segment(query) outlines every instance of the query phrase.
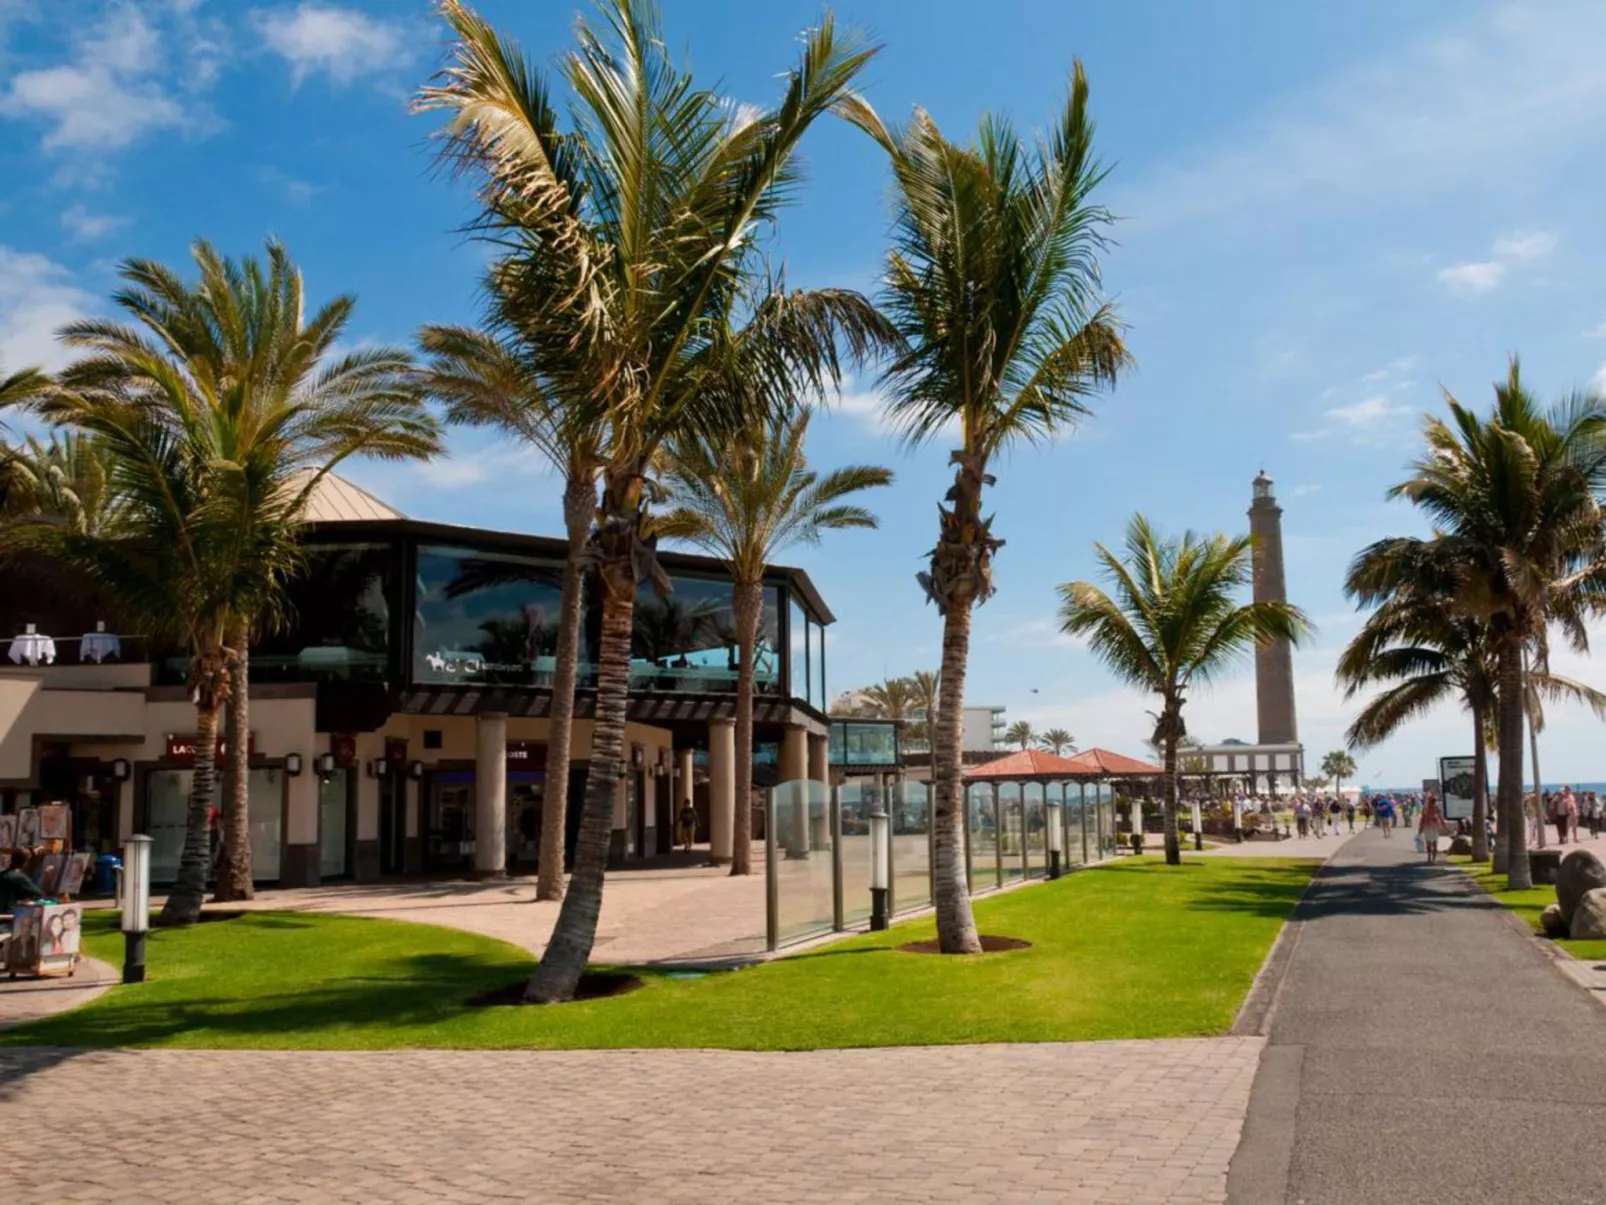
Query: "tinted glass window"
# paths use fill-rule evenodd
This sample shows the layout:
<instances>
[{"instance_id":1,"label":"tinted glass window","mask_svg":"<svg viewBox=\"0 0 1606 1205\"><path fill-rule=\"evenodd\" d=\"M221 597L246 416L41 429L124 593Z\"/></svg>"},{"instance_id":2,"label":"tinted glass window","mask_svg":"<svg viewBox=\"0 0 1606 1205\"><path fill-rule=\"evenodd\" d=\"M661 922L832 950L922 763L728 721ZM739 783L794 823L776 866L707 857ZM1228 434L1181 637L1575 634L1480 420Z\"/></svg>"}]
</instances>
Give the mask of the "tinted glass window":
<instances>
[{"instance_id":1,"label":"tinted glass window","mask_svg":"<svg viewBox=\"0 0 1606 1205\"><path fill-rule=\"evenodd\" d=\"M492 683L514 685L550 685L554 669L562 567L556 560L457 548L421 547L418 554L412 673L415 681L438 683ZM581 682L590 680L582 666ZM590 659L582 647L582 662Z\"/></svg>"},{"instance_id":2,"label":"tinted glass window","mask_svg":"<svg viewBox=\"0 0 1606 1205\"><path fill-rule=\"evenodd\" d=\"M389 544L308 547L305 566L287 586L287 618L281 630L263 635L252 652L251 673L255 679L280 680L338 679L382 682L388 674L391 624L388 588L395 557Z\"/></svg>"}]
</instances>

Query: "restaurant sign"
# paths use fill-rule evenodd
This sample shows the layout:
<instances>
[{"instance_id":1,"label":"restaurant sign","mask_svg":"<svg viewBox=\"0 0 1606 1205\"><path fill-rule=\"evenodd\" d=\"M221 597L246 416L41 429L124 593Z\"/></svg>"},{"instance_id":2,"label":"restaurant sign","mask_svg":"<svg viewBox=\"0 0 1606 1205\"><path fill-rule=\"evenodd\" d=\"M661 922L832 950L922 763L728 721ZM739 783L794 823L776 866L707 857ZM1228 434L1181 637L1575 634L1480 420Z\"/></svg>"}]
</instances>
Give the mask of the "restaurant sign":
<instances>
[{"instance_id":1,"label":"restaurant sign","mask_svg":"<svg viewBox=\"0 0 1606 1205\"><path fill-rule=\"evenodd\" d=\"M193 766L196 758L196 736L192 734L186 735L167 734L164 754L165 760L187 766ZM228 741L221 736L217 739L216 762L221 764L228 759ZM249 739L249 756L254 756L257 751L254 732Z\"/></svg>"},{"instance_id":2,"label":"restaurant sign","mask_svg":"<svg viewBox=\"0 0 1606 1205\"><path fill-rule=\"evenodd\" d=\"M509 769L536 770L545 769L547 748L544 742L525 741L508 741L507 746L506 762Z\"/></svg>"}]
</instances>

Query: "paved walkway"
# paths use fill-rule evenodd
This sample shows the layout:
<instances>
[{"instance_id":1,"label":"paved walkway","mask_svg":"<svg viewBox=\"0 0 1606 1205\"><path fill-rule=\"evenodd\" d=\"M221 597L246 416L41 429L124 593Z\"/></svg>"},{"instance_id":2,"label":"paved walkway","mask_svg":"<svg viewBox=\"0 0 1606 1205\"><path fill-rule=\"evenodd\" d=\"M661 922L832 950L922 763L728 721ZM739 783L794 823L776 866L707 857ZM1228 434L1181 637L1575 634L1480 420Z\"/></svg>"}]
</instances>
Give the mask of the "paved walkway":
<instances>
[{"instance_id":1,"label":"paved walkway","mask_svg":"<svg viewBox=\"0 0 1606 1205\"><path fill-rule=\"evenodd\" d=\"M0 977L0 1030L9 1029L89 1002L120 981L120 972L107 964L86 957L81 959L72 976L37 979Z\"/></svg>"},{"instance_id":2,"label":"paved walkway","mask_svg":"<svg viewBox=\"0 0 1606 1205\"><path fill-rule=\"evenodd\" d=\"M0 1051L0 1125L8 1152L7 1199L110 1205L300 1202L414 1205L491 1202L628 1202L634 1205L752 1203L1113 1202L1191 1205L1220 1201L1262 1043L1257 1037L1206 1040L894 1049L781 1054L692 1051L534 1053L401 1051L380 1053Z\"/></svg>"},{"instance_id":3,"label":"paved walkway","mask_svg":"<svg viewBox=\"0 0 1606 1205\"><path fill-rule=\"evenodd\" d=\"M1580 1205L1606 1202L1606 1013L1564 977L1533 938L1460 870L1426 867L1407 836L1387 840L1373 830L1348 843L1318 877L1288 938L1295 943L1269 1017L1269 1041L1257 1076L1244 1138L1233 1162L1229 1199L1246 1205L1386 1205L1390 1202L1454 1202L1458 1205L1551 1201Z\"/></svg>"}]
</instances>

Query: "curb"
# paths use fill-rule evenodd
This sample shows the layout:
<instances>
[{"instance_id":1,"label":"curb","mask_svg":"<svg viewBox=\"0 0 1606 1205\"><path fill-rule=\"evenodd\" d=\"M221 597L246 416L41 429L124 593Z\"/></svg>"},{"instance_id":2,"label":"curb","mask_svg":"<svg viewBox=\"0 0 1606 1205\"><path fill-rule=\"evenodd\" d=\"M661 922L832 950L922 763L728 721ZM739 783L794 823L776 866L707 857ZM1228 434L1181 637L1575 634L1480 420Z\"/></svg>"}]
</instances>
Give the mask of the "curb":
<instances>
[{"instance_id":1,"label":"curb","mask_svg":"<svg viewBox=\"0 0 1606 1205\"><path fill-rule=\"evenodd\" d=\"M1329 857L1310 878L1279 932L1228 1032L1229 1036L1265 1036L1269 1031L1270 1021L1290 964L1299 944L1310 900L1323 876L1328 873L1331 863Z\"/></svg>"}]
</instances>

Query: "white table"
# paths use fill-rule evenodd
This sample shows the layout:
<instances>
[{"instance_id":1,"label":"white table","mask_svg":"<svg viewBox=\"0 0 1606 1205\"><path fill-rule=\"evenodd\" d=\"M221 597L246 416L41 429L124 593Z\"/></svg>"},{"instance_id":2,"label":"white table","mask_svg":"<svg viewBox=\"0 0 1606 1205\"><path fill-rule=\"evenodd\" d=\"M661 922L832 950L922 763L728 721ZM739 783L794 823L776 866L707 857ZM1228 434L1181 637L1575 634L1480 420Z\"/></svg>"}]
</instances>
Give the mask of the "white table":
<instances>
[{"instance_id":1,"label":"white table","mask_svg":"<svg viewBox=\"0 0 1606 1205\"><path fill-rule=\"evenodd\" d=\"M99 631L85 634L82 638L80 650L82 660L99 664L109 657L118 658L121 652L120 639L116 634Z\"/></svg>"},{"instance_id":2,"label":"white table","mask_svg":"<svg viewBox=\"0 0 1606 1205\"><path fill-rule=\"evenodd\" d=\"M19 665L53 664L56 657L55 642L50 636L34 633L26 633L12 638L9 656L12 662Z\"/></svg>"}]
</instances>

